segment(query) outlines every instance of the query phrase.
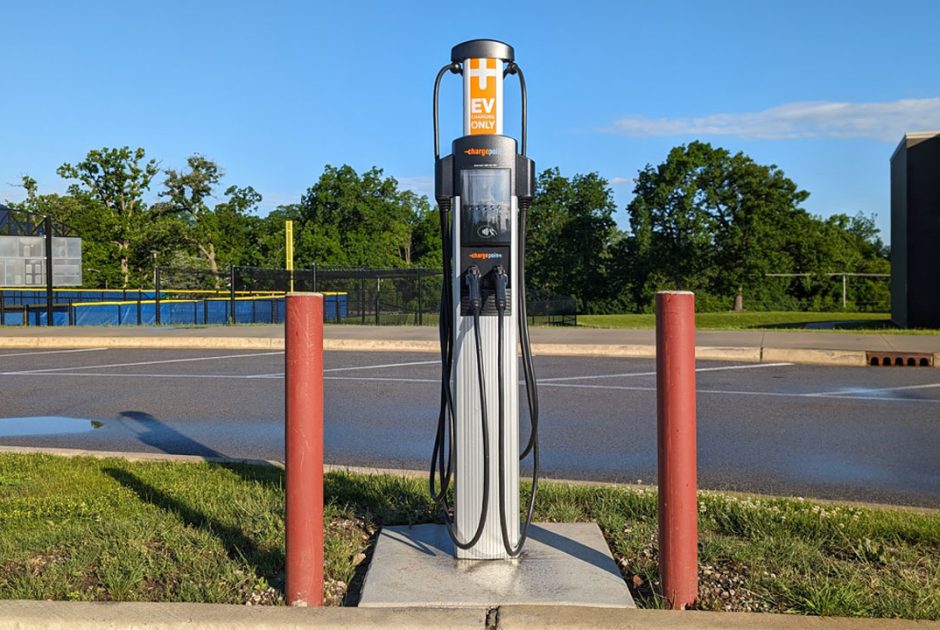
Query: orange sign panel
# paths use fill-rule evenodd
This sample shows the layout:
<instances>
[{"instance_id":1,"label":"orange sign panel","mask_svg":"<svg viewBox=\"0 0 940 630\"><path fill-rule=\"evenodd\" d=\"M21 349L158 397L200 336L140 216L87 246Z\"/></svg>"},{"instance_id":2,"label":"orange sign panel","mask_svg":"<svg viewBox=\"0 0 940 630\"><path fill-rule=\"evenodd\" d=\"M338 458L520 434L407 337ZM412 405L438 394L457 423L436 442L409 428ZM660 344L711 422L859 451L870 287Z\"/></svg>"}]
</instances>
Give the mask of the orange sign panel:
<instances>
[{"instance_id":1,"label":"orange sign panel","mask_svg":"<svg viewBox=\"0 0 940 630\"><path fill-rule=\"evenodd\" d=\"M476 58L467 60L468 69L467 114L468 131L470 135L501 133L501 90L499 90L502 80L500 62L494 58Z\"/></svg>"}]
</instances>

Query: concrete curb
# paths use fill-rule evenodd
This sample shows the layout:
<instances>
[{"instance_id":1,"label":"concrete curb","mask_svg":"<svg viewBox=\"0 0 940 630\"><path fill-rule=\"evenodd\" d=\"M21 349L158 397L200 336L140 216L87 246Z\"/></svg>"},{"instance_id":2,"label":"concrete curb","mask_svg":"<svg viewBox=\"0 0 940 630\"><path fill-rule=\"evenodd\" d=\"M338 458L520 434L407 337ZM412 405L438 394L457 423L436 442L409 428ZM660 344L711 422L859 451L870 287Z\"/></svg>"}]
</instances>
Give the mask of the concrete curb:
<instances>
[{"instance_id":1,"label":"concrete curb","mask_svg":"<svg viewBox=\"0 0 940 630\"><path fill-rule=\"evenodd\" d=\"M759 363L761 360L762 349L759 347L718 347L696 346L695 353L695 358L699 360L735 361Z\"/></svg>"},{"instance_id":2,"label":"concrete curb","mask_svg":"<svg viewBox=\"0 0 940 630\"><path fill-rule=\"evenodd\" d=\"M390 352L419 352L440 353L440 347L437 341L410 340L406 341L386 340L328 339L324 339L324 350L331 351L367 351Z\"/></svg>"},{"instance_id":3,"label":"concrete curb","mask_svg":"<svg viewBox=\"0 0 940 630\"><path fill-rule=\"evenodd\" d=\"M112 451L105 451L52 447L20 446L0 445L0 454L13 454L32 455L39 454L70 458L77 457L89 457L97 459L121 459L132 462L218 463L225 464L246 464L258 466L270 466L284 469L284 463L274 460L238 458L160 453Z\"/></svg>"},{"instance_id":4,"label":"concrete curb","mask_svg":"<svg viewBox=\"0 0 940 630\"><path fill-rule=\"evenodd\" d=\"M0 348L36 348L49 349L72 348L78 349L85 348L163 349L208 349L239 350L260 349L281 350L284 346L284 338L242 337L79 337L51 336L49 337L0 337Z\"/></svg>"},{"instance_id":5,"label":"concrete curb","mask_svg":"<svg viewBox=\"0 0 940 630\"><path fill-rule=\"evenodd\" d=\"M375 608L296 608L269 606L261 607L215 604L116 602L71 602L8 600L0 602L0 626L6 629L91 630L132 628L153 630L198 629L210 630L237 629L268 630L315 628L372 629L412 628L483 630L486 626L487 609Z\"/></svg>"},{"instance_id":6,"label":"concrete curb","mask_svg":"<svg viewBox=\"0 0 940 630\"><path fill-rule=\"evenodd\" d=\"M771 630L827 628L860 630L877 629L889 630L914 628L919 629L940 629L939 622L887 619L816 617L784 614L654 610L650 609L613 609L562 607L501 606L497 613L497 627L501 630L540 628L588 629L609 628L618 628L623 630L653 628L683 630L703 630L707 629L726 630L762 628Z\"/></svg>"},{"instance_id":7,"label":"concrete curb","mask_svg":"<svg viewBox=\"0 0 940 630\"><path fill-rule=\"evenodd\" d=\"M152 630L201 629L242 629L271 630L312 628L373 629L430 628L450 629L505 630L537 628L596 629L604 628L637 629L653 628L683 630L701 629L748 630L759 627L774 630L835 628L850 630L937 630L939 622L895 619L838 618L766 613L744 613L551 606L503 606L490 610L483 608L319 608L257 607L217 604L118 602L78 602L6 600L0 602L0 626L14 630L44 628L48 630L90 630L131 628Z\"/></svg>"},{"instance_id":8,"label":"concrete curb","mask_svg":"<svg viewBox=\"0 0 940 630\"><path fill-rule=\"evenodd\" d=\"M57 349L68 348L179 349L251 350L284 350L284 338L242 337L0 337L0 349ZM863 367L867 365L865 351L829 349L697 346L696 359L703 360L753 362L785 362L803 364ZM587 356L655 359L656 345L570 344L537 343L532 345L532 354L542 356ZM431 353L440 352L437 341L410 340L406 341L386 340L324 339L324 349L328 351L424 352ZM934 367L940 367L940 352L934 355Z\"/></svg>"},{"instance_id":9,"label":"concrete curb","mask_svg":"<svg viewBox=\"0 0 940 630\"><path fill-rule=\"evenodd\" d=\"M788 362L802 364L829 365L863 367L867 365L865 351L810 349L763 348L762 353L762 362Z\"/></svg>"}]
</instances>

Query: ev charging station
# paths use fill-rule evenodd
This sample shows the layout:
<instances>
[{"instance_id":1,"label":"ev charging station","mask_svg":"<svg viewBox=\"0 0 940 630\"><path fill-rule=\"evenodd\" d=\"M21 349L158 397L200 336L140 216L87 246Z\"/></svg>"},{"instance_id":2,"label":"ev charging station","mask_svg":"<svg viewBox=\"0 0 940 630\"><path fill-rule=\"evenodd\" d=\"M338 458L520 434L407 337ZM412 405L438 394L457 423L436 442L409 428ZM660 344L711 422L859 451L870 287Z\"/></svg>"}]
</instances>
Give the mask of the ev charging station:
<instances>
[{"instance_id":1,"label":"ev charging station","mask_svg":"<svg viewBox=\"0 0 940 630\"><path fill-rule=\"evenodd\" d=\"M451 63L439 70L434 88L435 194L440 214L444 266L440 326L442 364L441 405L431 468L430 485L431 495L442 505L458 559L508 559L520 556L533 512L538 472L538 406L525 311L524 273L525 215L534 195L535 163L526 156L526 87L512 47L496 40L472 40L452 48ZM453 141L451 155L440 156L438 100L441 80L448 72L463 75L463 135ZM525 523L519 525L519 383L517 348L521 344L529 405L530 437L522 456L533 454L533 481ZM503 102L504 78L517 75L521 91L521 150L515 139L503 134ZM454 482L453 520L448 519L447 488Z\"/></svg>"},{"instance_id":2,"label":"ev charging station","mask_svg":"<svg viewBox=\"0 0 940 630\"><path fill-rule=\"evenodd\" d=\"M445 524L385 526L379 534L359 600L359 607L420 606L468 607L507 604L598 605L606 607L633 607L633 601L596 523L532 523L539 470L538 426L539 408L525 308L525 223L535 190L535 164L526 156L527 104L525 81L509 44L480 38L453 47L450 62L439 70L434 86L435 197L439 208L442 241L443 277L439 326L441 357L440 406L430 468L429 491L443 512ZM453 140L451 154L440 156L438 103L441 80L450 72L463 78L463 135ZM521 92L521 141L503 134L503 80L517 76ZM531 455L533 478L524 520L520 518L520 460ZM524 448L520 439L520 363L530 428ZM454 503L448 503L452 486Z\"/></svg>"}]
</instances>

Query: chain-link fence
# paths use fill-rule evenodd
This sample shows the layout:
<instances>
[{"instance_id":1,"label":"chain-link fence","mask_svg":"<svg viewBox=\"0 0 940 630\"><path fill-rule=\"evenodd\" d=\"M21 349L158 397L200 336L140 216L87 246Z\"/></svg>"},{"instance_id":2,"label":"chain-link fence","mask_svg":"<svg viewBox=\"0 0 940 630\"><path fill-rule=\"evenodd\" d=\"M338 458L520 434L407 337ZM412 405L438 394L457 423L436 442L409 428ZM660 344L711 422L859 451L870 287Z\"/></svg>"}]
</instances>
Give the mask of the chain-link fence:
<instances>
[{"instance_id":1,"label":"chain-link fence","mask_svg":"<svg viewBox=\"0 0 940 630\"><path fill-rule=\"evenodd\" d=\"M316 270L313 280L315 289L327 295L333 294L345 296L346 313L341 317L326 310L326 321L379 325L415 325L436 324L438 319L442 275L440 271L417 268L387 269L355 269L321 268Z\"/></svg>"},{"instance_id":2,"label":"chain-link fence","mask_svg":"<svg viewBox=\"0 0 940 630\"><path fill-rule=\"evenodd\" d=\"M218 272L197 268L159 267L154 270L154 288L132 290L57 290L52 311L53 325L211 325L234 323L282 323L284 315L284 295L289 292L321 292L324 296L324 320L329 323L384 325L436 325L439 318L442 272L424 268L314 268L293 270L247 267L234 267ZM47 325L48 318L44 291L0 290L0 325ZM576 304L573 299L554 297L530 301L529 316L532 324L571 325L576 324Z\"/></svg>"},{"instance_id":3,"label":"chain-link fence","mask_svg":"<svg viewBox=\"0 0 940 630\"><path fill-rule=\"evenodd\" d=\"M441 271L421 268L313 268L292 270L251 267L231 267L224 273L213 273L207 270L160 267L155 272L157 302L225 300L229 306L229 321L259 323L283 321L283 296L288 292L321 292L324 296L324 321L335 323L384 325L436 325L440 305Z\"/></svg>"}]
</instances>

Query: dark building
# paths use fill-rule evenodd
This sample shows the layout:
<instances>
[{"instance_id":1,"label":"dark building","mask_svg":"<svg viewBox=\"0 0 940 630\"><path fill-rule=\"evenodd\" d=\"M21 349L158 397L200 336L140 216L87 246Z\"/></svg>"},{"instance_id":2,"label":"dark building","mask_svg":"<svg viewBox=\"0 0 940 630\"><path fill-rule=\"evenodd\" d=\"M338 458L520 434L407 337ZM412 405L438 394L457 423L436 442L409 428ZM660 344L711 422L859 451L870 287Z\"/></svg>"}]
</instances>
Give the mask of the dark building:
<instances>
[{"instance_id":1,"label":"dark building","mask_svg":"<svg viewBox=\"0 0 940 630\"><path fill-rule=\"evenodd\" d=\"M891 314L893 322L904 328L940 328L940 132L907 133L891 157Z\"/></svg>"}]
</instances>

